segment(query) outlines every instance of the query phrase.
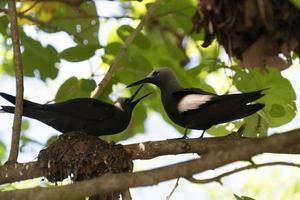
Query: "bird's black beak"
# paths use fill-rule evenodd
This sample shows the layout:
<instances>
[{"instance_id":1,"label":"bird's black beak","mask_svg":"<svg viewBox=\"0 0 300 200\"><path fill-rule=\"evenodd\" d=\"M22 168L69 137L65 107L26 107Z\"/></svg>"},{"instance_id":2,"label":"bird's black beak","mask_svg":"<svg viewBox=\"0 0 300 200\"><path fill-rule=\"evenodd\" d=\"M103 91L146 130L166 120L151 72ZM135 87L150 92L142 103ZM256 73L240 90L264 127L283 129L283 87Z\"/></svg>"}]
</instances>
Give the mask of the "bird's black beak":
<instances>
[{"instance_id":1,"label":"bird's black beak","mask_svg":"<svg viewBox=\"0 0 300 200\"><path fill-rule=\"evenodd\" d=\"M138 85L145 83L151 83L151 78L149 77L147 77L143 79L135 82L127 86L127 88Z\"/></svg>"},{"instance_id":2,"label":"bird's black beak","mask_svg":"<svg viewBox=\"0 0 300 200\"><path fill-rule=\"evenodd\" d=\"M130 100L130 101L134 107L139 101L140 101L144 98L150 95L151 93L151 92L139 98L134 101L133 102L134 99L142 88L143 86L142 84L131 97Z\"/></svg>"},{"instance_id":3,"label":"bird's black beak","mask_svg":"<svg viewBox=\"0 0 300 200\"><path fill-rule=\"evenodd\" d=\"M152 94L152 92L150 92L141 97L132 102L132 103L135 107L139 102L140 101L146 97Z\"/></svg>"},{"instance_id":4,"label":"bird's black beak","mask_svg":"<svg viewBox=\"0 0 300 200\"><path fill-rule=\"evenodd\" d=\"M131 101L129 102L133 102L134 99L142 88L143 86L142 84L135 92L131 97L129 100Z\"/></svg>"}]
</instances>

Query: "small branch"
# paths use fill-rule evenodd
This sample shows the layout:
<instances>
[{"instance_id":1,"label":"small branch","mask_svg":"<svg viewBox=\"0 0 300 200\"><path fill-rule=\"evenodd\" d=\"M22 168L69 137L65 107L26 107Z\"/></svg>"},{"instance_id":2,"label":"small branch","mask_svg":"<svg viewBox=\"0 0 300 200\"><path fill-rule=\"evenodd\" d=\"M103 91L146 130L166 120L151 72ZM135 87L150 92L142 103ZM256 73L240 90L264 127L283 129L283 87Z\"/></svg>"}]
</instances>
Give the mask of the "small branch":
<instances>
[{"instance_id":1,"label":"small branch","mask_svg":"<svg viewBox=\"0 0 300 200\"><path fill-rule=\"evenodd\" d=\"M147 20L148 21L149 20L156 8L158 7L162 0L156 0L156 1L149 9L149 10L144 16L141 20L137 27L132 33L126 40L124 44L119 51L109 69L106 74L96 88L91 97L94 98L95 98L100 95L101 92L107 84L110 81L120 62L129 47L134 40L141 31L143 28Z\"/></svg>"},{"instance_id":2,"label":"small branch","mask_svg":"<svg viewBox=\"0 0 300 200\"><path fill-rule=\"evenodd\" d=\"M287 166L300 167L300 164L287 162L271 162L269 163L257 164L253 165L253 164L238 168L224 173L219 175L212 178L204 179L200 180L193 177L187 178L186 179L193 183L199 184L203 184L216 181L220 183L222 178L228 176L232 174L238 173L238 172L250 169L255 169L261 167L271 166L278 165L283 165Z\"/></svg>"},{"instance_id":3,"label":"small branch","mask_svg":"<svg viewBox=\"0 0 300 200\"><path fill-rule=\"evenodd\" d=\"M8 162L11 163L17 162L19 147L20 136L22 120L23 106L23 94L24 90L23 81L23 71L21 54L20 47L18 30L17 17L16 7L15 0L9 0L8 3L8 11L10 22L10 26L12 38L12 42L14 55L14 60L16 80L16 96L15 113L13 122L13 126L11 146Z\"/></svg>"},{"instance_id":4,"label":"small branch","mask_svg":"<svg viewBox=\"0 0 300 200\"><path fill-rule=\"evenodd\" d=\"M175 191L179 184L179 179L181 178L177 178L176 182L173 188L170 193L166 198L166 200L170 200L171 197Z\"/></svg>"}]
</instances>

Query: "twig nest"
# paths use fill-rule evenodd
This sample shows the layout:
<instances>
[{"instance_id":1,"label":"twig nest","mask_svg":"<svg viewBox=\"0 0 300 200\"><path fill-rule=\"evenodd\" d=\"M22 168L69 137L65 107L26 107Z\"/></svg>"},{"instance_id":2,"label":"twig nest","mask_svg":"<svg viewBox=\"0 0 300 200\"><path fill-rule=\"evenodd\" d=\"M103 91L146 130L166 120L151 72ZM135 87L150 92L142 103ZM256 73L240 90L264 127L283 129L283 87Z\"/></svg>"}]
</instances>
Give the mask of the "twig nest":
<instances>
[{"instance_id":1,"label":"twig nest","mask_svg":"<svg viewBox=\"0 0 300 200\"><path fill-rule=\"evenodd\" d=\"M58 139L58 140L45 149L41 150L38 156L38 160L43 166L48 168L48 174L47 179L51 182L61 181L67 177L71 177L71 180L78 181L90 179L94 177L100 176L106 173L112 173L131 172L133 167L132 159L124 149L122 145L104 141L94 136L90 136L77 132L75 133L70 133L62 134Z\"/></svg>"}]
</instances>

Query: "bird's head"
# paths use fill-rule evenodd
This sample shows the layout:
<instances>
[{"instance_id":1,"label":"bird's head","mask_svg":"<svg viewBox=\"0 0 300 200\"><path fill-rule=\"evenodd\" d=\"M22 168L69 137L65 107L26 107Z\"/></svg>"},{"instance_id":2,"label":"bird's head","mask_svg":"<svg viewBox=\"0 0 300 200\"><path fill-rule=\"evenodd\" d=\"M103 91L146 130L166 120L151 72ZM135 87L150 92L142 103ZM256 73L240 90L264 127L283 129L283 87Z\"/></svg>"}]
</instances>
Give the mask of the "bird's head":
<instances>
[{"instance_id":1,"label":"bird's head","mask_svg":"<svg viewBox=\"0 0 300 200\"><path fill-rule=\"evenodd\" d=\"M114 105L124 111L131 112L138 103L143 99L151 94L151 92L146 94L139 98L135 100L134 100L137 95L143 86L142 84L130 98L120 98Z\"/></svg>"},{"instance_id":2,"label":"bird's head","mask_svg":"<svg viewBox=\"0 0 300 200\"><path fill-rule=\"evenodd\" d=\"M160 68L153 71L145 78L135 82L127 86L127 87L131 87L137 85L139 85L145 83L151 83L159 87L160 87L170 82L171 81L177 82L177 79L175 74L170 68L166 67L162 68Z\"/></svg>"}]
</instances>

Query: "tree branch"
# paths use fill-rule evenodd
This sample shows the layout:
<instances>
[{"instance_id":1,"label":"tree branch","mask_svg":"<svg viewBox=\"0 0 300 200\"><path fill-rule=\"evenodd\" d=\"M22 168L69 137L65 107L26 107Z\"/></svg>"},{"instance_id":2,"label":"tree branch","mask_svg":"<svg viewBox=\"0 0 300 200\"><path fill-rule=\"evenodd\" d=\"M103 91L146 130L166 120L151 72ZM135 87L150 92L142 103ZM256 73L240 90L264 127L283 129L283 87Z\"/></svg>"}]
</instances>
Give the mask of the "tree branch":
<instances>
[{"instance_id":1,"label":"tree branch","mask_svg":"<svg viewBox=\"0 0 300 200\"><path fill-rule=\"evenodd\" d=\"M203 155L213 151L215 152L222 151L225 149L230 149L234 147L239 147L248 148L250 152L253 147L257 148L257 144L263 143L271 141L277 143L278 146L283 146L282 142L286 140L295 140L300 134L300 129L296 129L291 131L279 134L275 134L271 136L263 138L245 138L231 135L223 137L212 138L167 140L163 141L146 142L128 145L124 145L125 150L130 154L133 160L140 159L151 159L159 156L168 155L174 155L186 153L197 153ZM35 178L47 175L48 171L47 172L48 163L42 163L38 161L28 163L3 166L0 167L0 184L8 183ZM270 148L263 151L266 153L277 153L300 154L300 145L296 143L285 148Z\"/></svg>"},{"instance_id":2,"label":"tree branch","mask_svg":"<svg viewBox=\"0 0 300 200\"><path fill-rule=\"evenodd\" d=\"M23 94L24 90L23 85L23 71L21 55L19 39L17 19L17 14L16 9L15 0L9 0L8 3L8 11L10 22L10 26L12 38L12 42L14 55L14 60L16 80L16 94L15 113L13 122L13 126L11 146L8 162L11 163L17 162L18 155L19 149L19 144L21 128L22 121L23 105Z\"/></svg>"},{"instance_id":3,"label":"tree branch","mask_svg":"<svg viewBox=\"0 0 300 200\"><path fill-rule=\"evenodd\" d=\"M237 145L223 150L215 151L211 151L200 158L155 169L140 172L115 174L107 174L101 177L64 186L44 188L25 189L0 193L0 199L53 199L51 200L60 199L66 199L79 198L92 195L103 194L115 191L121 191L127 188L153 185L163 181L181 177L190 177L194 174L202 172L210 169L214 169L233 162L241 160L249 160L252 156L273 150L277 152L281 152L290 146L298 144L300 139L300 131L298 130L295 132L287 133L288 137L279 137L282 135L277 135L257 141L254 146Z\"/></svg>"},{"instance_id":4,"label":"tree branch","mask_svg":"<svg viewBox=\"0 0 300 200\"><path fill-rule=\"evenodd\" d=\"M238 168L224 173L217 176L211 178L205 179L200 180L192 177L186 179L193 183L199 184L203 184L216 181L217 182L222 183L221 180L224 177L228 176L232 174L238 173L238 172L246 170L251 169L262 167L278 165L283 165L287 166L300 167L300 164L288 162L268 162L270 163L254 164L253 166L253 164Z\"/></svg>"},{"instance_id":5,"label":"tree branch","mask_svg":"<svg viewBox=\"0 0 300 200\"><path fill-rule=\"evenodd\" d=\"M93 98L95 98L100 95L101 92L107 84L111 79L119 64L121 60L125 54L127 50L131 44L143 28L147 20L148 21L149 20L156 8L158 7L162 0L156 0L156 1L149 9L149 10L144 16L136 28L129 37L127 37L125 42L124 44L119 51L109 69L101 81L98 85L95 90L91 96Z\"/></svg>"}]
</instances>

